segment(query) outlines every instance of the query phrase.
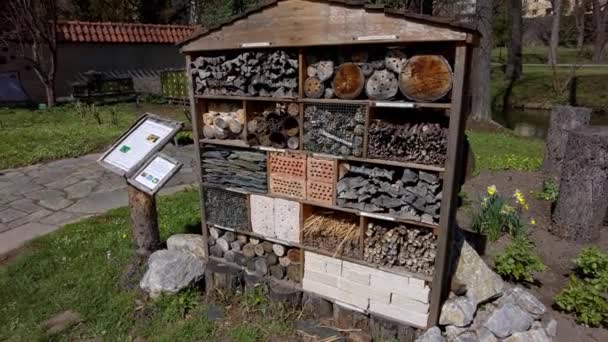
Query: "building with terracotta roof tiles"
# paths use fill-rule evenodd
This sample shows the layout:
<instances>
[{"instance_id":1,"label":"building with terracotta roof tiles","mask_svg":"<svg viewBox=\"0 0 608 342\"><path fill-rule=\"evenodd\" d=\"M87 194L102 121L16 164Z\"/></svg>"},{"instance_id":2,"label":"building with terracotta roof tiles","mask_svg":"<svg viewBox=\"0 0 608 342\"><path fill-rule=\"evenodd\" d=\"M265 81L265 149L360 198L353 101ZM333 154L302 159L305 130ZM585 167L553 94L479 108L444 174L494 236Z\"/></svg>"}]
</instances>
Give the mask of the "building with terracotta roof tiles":
<instances>
[{"instance_id":1,"label":"building with terracotta roof tiles","mask_svg":"<svg viewBox=\"0 0 608 342\"><path fill-rule=\"evenodd\" d=\"M160 93L160 72L168 69L185 68L185 61L175 44L190 36L196 30L194 26L98 22L63 21L58 23L58 67L56 81L56 93L58 98L70 96L72 83L81 81L83 73L93 70L112 76L128 75L133 77L135 89L139 92ZM45 90L29 64L21 59L12 47L0 49L0 103L12 100L3 98L4 88L11 94L16 94L12 89L17 85L21 87L21 97L18 101L45 102Z\"/></svg>"}]
</instances>

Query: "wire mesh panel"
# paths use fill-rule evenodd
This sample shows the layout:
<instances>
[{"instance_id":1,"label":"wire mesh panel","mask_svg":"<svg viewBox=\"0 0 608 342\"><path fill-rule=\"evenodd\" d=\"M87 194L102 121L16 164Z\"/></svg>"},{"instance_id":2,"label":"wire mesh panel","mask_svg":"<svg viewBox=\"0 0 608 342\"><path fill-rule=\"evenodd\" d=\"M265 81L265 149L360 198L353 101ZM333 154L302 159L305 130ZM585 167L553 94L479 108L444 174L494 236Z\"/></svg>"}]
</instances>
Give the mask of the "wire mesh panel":
<instances>
[{"instance_id":1,"label":"wire mesh panel","mask_svg":"<svg viewBox=\"0 0 608 342\"><path fill-rule=\"evenodd\" d=\"M207 223L224 227L241 230L250 231L248 214L247 201L246 195L214 188L205 188L204 197L206 219Z\"/></svg>"},{"instance_id":2,"label":"wire mesh panel","mask_svg":"<svg viewBox=\"0 0 608 342\"><path fill-rule=\"evenodd\" d=\"M309 151L337 155L349 155L360 157L363 155L363 140L365 128L365 120L366 106L353 104L321 104L313 103L304 105L304 135L303 139L304 149Z\"/></svg>"}]
</instances>

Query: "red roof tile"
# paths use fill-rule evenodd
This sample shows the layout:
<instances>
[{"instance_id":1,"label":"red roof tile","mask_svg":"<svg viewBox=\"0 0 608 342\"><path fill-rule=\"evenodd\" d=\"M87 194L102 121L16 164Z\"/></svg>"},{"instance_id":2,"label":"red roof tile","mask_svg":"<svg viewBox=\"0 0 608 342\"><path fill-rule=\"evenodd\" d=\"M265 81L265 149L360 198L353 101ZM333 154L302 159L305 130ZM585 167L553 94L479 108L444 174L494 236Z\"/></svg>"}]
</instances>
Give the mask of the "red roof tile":
<instances>
[{"instance_id":1,"label":"red roof tile","mask_svg":"<svg viewBox=\"0 0 608 342\"><path fill-rule=\"evenodd\" d=\"M73 21L63 21L58 23L58 40L61 42L79 42L102 43L165 43L174 44L190 36L196 28L195 26L171 25L138 24L126 23L105 23Z\"/></svg>"}]
</instances>

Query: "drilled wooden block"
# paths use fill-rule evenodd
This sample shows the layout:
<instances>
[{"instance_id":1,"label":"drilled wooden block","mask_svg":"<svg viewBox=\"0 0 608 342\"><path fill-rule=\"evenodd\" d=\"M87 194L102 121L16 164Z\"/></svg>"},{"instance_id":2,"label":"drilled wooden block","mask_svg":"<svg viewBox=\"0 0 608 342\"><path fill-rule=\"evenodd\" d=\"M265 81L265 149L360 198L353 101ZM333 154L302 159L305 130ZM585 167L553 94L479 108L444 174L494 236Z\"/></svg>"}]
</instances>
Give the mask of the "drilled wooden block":
<instances>
[{"instance_id":1,"label":"drilled wooden block","mask_svg":"<svg viewBox=\"0 0 608 342\"><path fill-rule=\"evenodd\" d=\"M307 160L307 181L316 181L320 182L333 183L334 181L337 170L337 165L335 160L320 159L309 157Z\"/></svg>"},{"instance_id":2,"label":"drilled wooden block","mask_svg":"<svg viewBox=\"0 0 608 342\"><path fill-rule=\"evenodd\" d=\"M299 234L300 230L300 214L301 206L298 202L281 199L275 199L274 206L275 234L278 239L296 243L300 242Z\"/></svg>"},{"instance_id":3,"label":"drilled wooden block","mask_svg":"<svg viewBox=\"0 0 608 342\"><path fill-rule=\"evenodd\" d=\"M270 177L270 190L271 194L292 198L301 199L306 199L306 181L304 180L289 179Z\"/></svg>"},{"instance_id":4,"label":"drilled wooden block","mask_svg":"<svg viewBox=\"0 0 608 342\"><path fill-rule=\"evenodd\" d=\"M306 176L306 155L298 153L275 153L273 152L269 154L269 170L271 177L305 180Z\"/></svg>"},{"instance_id":5,"label":"drilled wooden block","mask_svg":"<svg viewBox=\"0 0 608 342\"><path fill-rule=\"evenodd\" d=\"M270 197L255 195L250 195L251 223L253 232L266 237L276 237L274 231L275 222L274 221L274 199Z\"/></svg>"},{"instance_id":6,"label":"drilled wooden block","mask_svg":"<svg viewBox=\"0 0 608 342\"><path fill-rule=\"evenodd\" d=\"M307 200L312 201L323 204L330 205L334 205L334 188L333 183L329 183L314 181L308 181L306 187L307 185Z\"/></svg>"}]
</instances>

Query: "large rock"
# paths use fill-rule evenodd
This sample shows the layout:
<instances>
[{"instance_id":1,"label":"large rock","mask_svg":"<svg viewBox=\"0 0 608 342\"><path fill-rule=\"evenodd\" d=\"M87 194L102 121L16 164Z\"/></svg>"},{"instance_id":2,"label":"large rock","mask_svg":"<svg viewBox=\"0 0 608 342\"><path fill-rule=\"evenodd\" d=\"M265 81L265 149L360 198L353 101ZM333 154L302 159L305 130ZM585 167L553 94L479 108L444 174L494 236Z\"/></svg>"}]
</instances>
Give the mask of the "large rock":
<instances>
[{"instance_id":1,"label":"large rock","mask_svg":"<svg viewBox=\"0 0 608 342\"><path fill-rule=\"evenodd\" d=\"M531 330L530 331L514 333L513 335L502 341L504 342L552 342L552 338L547 335L544 330L540 329Z\"/></svg>"},{"instance_id":2,"label":"large rock","mask_svg":"<svg viewBox=\"0 0 608 342\"><path fill-rule=\"evenodd\" d=\"M445 342L445 338L442 336L441 331L438 327L433 327L429 329L423 334L416 339L416 342Z\"/></svg>"},{"instance_id":3,"label":"large rock","mask_svg":"<svg viewBox=\"0 0 608 342\"><path fill-rule=\"evenodd\" d=\"M205 246L202 235L194 234L177 234L168 238L167 243L167 249L172 250L184 252L189 252L200 258L205 258Z\"/></svg>"},{"instance_id":4,"label":"large rock","mask_svg":"<svg viewBox=\"0 0 608 342\"><path fill-rule=\"evenodd\" d=\"M139 286L153 298L159 297L162 293L176 293L192 284L197 282L204 276L205 268L203 261L192 253L173 250L160 250L153 253L148 260L148 269L144 275Z\"/></svg>"},{"instance_id":5,"label":"large rock","mask_svg":"<svg viewBox=\"0 0 608 342\"><path fill-rule=\"evenodd\" d=\"M500 277L490 269L470 245L466 241L462 241L462 246L460 250L460 255L458 260L454 277L454 281L466 285L467 291L466 295L472 301L475 306L488 300L499 296L504 287L504 283Z\"/></svg>"},{"instance_id":6,"label":"large rock","mask_svg":"<svg viewBox=\"0 0 608 342\"><path fill-rule=\"evenodd\" d=\"M467 297L462 297L457 297L447 300L442 307L439 324L444 325L453 325L459 327L468 326L473 320L477 306Z\"/></svg>"},{"instance_id":7,"label":"large rock","mask_svg":"<svg viewBox=\"0 0 608 342\"><path fill-rule=\"evenodd\" d=\"M494 334L484 327L481 327L481 328L477 330L477 335L479 339L479 342L498 342L498 340L494 335Z\"/></svg>"},{"instance_id":8,"label":"large rock","mask_svg":"<svg viewBox=\"0 0 608 342\"><path fill-rule=\"evenodd\" d=\"M456 337L453 341L456 342L479 342L479 338L477 336L475 332L466 332Z\"/></svg>"},{"instance_id":9,"label":"large rock","mask_svg":"<svg viewBox=\"0 0 608 342\"><path fill-rule=\"evenodd\" d=\"M520 286L516 286L511 288L505 292L499 302L501 306L502 305L510 302L515 304L529 313L535 317L539 317L545 313L546 309L545 305L529 292Z\"/></svg>"},{"instance_id":10,"label":"large rock","mask_svg":"<svg viewBox=\"0 0 608 342\"><path fill-rule=\"evenodd\" d=\"M491 314L487 321L485 322L484 326L494 334L497 338L505 338L517 332L524 332L530 328L534 320L532 316L518 306L512 303L505 303Z\"/></svg>"}]
</instances>

